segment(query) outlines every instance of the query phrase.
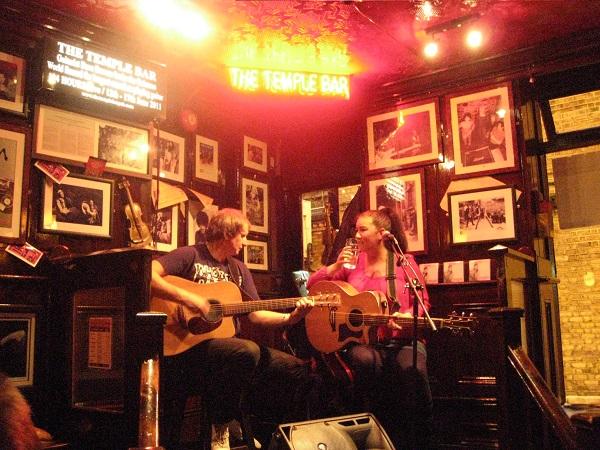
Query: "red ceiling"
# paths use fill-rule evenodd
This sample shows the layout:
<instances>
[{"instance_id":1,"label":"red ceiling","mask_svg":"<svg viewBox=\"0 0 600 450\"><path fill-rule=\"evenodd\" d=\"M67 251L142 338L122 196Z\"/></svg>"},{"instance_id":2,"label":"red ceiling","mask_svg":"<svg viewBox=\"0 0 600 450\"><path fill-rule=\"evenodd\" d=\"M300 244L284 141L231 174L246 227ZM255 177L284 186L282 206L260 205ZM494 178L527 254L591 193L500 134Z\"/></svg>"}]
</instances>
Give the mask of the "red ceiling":
<instances>
[{"instance_id":1,"label":"red ceiling","mask_svg":"<svg viewBox=\"0 0 600 450\"><path fill-rule=\"evenodd\" d=\"M325 33L334 34L348 41L351 56L364 66L369 75L396 73L402 76L411 76L532 46L551 39L600 27L600 0L431 0L440 16L427 21L416 20L415 15L420 0L322 2L318 1L267 1L195 0L199 7L207 11L218 31L215 39L197 52L205 62L207 58L217 58L222 52L222 45L233 30L250 24L259 28L282 29L288 36L301 34L316 35ZM39 0L38 2L147 42L151 42L156 33L142 27L133 9L134 0ZM486 30L485 47L474 53L466 50L462 42L464 29L455 28L436 34L442 48L441 55L436 62L425 61L421 52L426 30L474 15L479 18L471 22Z\"/></svg>"}]
</instances>

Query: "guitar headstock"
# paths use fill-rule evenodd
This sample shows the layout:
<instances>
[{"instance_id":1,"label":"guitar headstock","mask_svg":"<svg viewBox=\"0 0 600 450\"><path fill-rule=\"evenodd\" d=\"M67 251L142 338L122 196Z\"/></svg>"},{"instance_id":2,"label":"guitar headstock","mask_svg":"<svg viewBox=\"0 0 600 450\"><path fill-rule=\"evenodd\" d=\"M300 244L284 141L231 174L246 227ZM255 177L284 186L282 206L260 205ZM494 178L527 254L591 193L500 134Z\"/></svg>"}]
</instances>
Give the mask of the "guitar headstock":
<instances>
[{"instance_id":1,"label":"guitar headstock","mask_svg":"<svg viewBox=\"0 0 600 450\"><path fill-rule=\"evenodd\" d=\"M119 188L124 189L128 189L130 186L129 181L124 177L122 177L120 181L118 183Z\"/></svg>"},{"instance_id":2,"label":"guitar headstock","mask_svg":"<svg viewBox=\"0 0 600 450\"><path fill-rule=\"evenodd\" d=\"M447 318L443 320L443 328L449 329L453 334L464 334L473 335L474 331L473 328L477 325L477 321L473 314L466 315L464 312L460 314L454 311Z\"/></svg>"}]
</instances>

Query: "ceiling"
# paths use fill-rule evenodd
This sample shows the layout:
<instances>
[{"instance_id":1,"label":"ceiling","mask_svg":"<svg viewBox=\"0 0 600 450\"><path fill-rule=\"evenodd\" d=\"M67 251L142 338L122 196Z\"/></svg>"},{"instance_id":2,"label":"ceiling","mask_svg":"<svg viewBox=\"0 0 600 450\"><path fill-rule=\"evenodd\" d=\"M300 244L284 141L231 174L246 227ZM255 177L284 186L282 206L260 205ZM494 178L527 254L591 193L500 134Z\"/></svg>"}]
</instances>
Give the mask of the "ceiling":
<instances>
[{"instance_id":1,"label":"ceiling","mask_svg":"<svg viewBox=\"0 0 600 450\"><path fill-rule=\"evenodd\" d=\"M291 41L334 39L347 44L349 54L358 71L357 76L364 75L371 79L381 80L392 75L396 77L412 77L462 65L468 62L487 59L537 45L546 41L600 28L600 0L430 0L436 15L428 21L419 16L419 5L425 0L351 1L268 1L194 0L198 7L206 12L215 29L213 37L201 44L184 44L169 37L159 37L160 33L144 24L134 10L136 0L36 0L36 2L71 16L75 16L121 34L146 46L160 44L163 49L201 65L220 65L225 45L230 45L233 39L256 31L275 30ZM475 24L484 31L484 46L477 51L468 51L463 44L464 31ZM440 44L440 55L433 61L427 61L422 54L423 44L433 36Z\"/></svg>"}]
</instances>

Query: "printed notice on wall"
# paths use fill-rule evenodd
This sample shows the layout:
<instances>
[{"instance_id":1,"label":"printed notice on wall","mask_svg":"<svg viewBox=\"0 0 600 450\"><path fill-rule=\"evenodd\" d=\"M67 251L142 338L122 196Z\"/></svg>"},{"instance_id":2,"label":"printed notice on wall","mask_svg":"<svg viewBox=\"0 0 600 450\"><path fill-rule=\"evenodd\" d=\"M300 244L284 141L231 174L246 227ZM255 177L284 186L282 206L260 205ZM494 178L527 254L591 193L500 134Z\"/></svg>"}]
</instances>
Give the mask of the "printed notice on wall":
<instances>
[{"instance_id":1,"label":"printed notice on wall","mask_svg":"<svg viewBox=\"0 0 600 450\"><path fill-rule=\"evenodd\" d=\"M88 368L112 369L112 317L90 317L88 326L89 332L88 364Z\"/></svg>"}]
</instances>

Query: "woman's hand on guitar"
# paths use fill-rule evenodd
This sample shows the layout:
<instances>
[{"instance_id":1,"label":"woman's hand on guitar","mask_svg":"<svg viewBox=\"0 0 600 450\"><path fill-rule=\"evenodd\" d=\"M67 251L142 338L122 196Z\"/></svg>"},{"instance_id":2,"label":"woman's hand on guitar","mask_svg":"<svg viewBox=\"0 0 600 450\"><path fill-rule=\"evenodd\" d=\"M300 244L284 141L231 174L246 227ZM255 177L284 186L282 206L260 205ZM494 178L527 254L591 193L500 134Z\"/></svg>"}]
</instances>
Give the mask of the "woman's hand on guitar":
<instances>
[{"instance_id":1,"label":"woman's hand on guitar","mask_svg":"<svg viewBox=\"0 0 600 450\"><path fill-rule=\"evenodd\" d=\"M390 319L387 324L388 328L401 330L403 328L393 319L396 318L412 318L412 314L407 312L401 313L403 312L397 312L393 313Z\"/></svg>"},{"instance_id":2,"label":"woman's hand on guitar","mask_svg":"<svg viewBox=\"0 0 600 450\"><path fill-rule=\"evenodd\" d=\"M308 314L314 305L314 300L308 297L304 297L299 299L296 303L295 309L291 312L289 316L288 325L292 325L298 322Z\"/></svg>"}]
</instances>

